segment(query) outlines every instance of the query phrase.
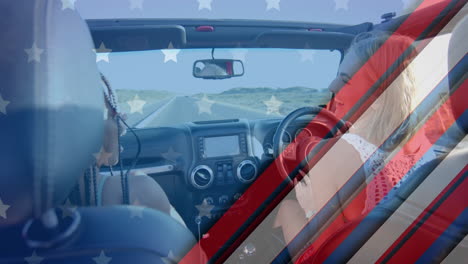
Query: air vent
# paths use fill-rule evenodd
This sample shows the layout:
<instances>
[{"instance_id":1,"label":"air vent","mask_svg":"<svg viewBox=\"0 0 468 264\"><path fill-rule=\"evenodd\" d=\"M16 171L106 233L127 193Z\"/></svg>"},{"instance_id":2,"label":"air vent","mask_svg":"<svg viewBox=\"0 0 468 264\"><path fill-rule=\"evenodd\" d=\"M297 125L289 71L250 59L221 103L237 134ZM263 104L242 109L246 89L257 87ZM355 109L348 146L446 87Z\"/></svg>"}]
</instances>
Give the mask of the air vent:
<instances>
[{"instance_id":1,"label":"air vent","mask_svg":"<svg viewBox=\"0 0 468 264\"><path fill-rule=\"evenodd\" d=\"M234 123L239 122L239 119L227 119L225 120L218 120L202 121L197 121L192 123L202 125L208 124L212 124L225 123Z\"/></svg>"},{"instance_id":2,"label":"air vent","mask_svg":"<svg viewBox=\"0 0 468 264\"><path fill-rule=\"evenodd\" d=\"M193 169L190 180L193 186L198 189L205 189L211 186L212 182L213 184L214 176L212 170L208 166L204 165L200 165Z\"/></svg>"},{"instance_id":3,"label":"air vent","mask_svg":"<svg viewBox=\"0 0 468 264\"><path fill-rule=\"evenodd\" d=\"M250 160L245 160L239 164L237 170L237 176L239 180L243 183L249 183L256 179L255 178L257 174L257 168L255 164Z\"/></svg>"}]
</instances>

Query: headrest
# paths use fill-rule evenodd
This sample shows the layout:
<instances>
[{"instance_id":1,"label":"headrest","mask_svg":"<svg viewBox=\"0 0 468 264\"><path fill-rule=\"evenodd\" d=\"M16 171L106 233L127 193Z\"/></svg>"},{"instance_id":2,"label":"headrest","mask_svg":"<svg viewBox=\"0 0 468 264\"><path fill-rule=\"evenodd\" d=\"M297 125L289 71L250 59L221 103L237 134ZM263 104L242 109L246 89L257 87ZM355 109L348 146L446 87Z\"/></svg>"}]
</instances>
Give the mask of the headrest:
<instances>
[{"instance_id":1,"label":"headrest","mask_svg":"<svg viewBox=\"0 0 468 264\"><path fill-rule=\"evenodd\" d=\"M2 48L0 52L0 196L0 226L19 223L32 216L39 216L49 209L63 202L85 169L90 164L102 141L104 102L98 69L89 31L85 23L70 4L66 4L59 0L17 0L13 1L0 1L0 41Z\"/></svg>"},{"instance_id":2,"label":"headrest","mask_svg":"<svg viewBox=\"0 0 468 264\"><path fill-rule=\"evenodd\" d=\"M468 57L467 59L468 46L465 44L468 43L468 17L466 14L462 20L458 22L452 33L449 46L448 55L449 65L454 65L459 64L452 71L449 76L450 89L458 89L466 79L468 71ZM467 109L468 99L468 93L464 92L461 96L453 97L451 102L454 113L462 116L457 121L458 125L468 134L468 113Z\"/></svg>"}]
</instances>

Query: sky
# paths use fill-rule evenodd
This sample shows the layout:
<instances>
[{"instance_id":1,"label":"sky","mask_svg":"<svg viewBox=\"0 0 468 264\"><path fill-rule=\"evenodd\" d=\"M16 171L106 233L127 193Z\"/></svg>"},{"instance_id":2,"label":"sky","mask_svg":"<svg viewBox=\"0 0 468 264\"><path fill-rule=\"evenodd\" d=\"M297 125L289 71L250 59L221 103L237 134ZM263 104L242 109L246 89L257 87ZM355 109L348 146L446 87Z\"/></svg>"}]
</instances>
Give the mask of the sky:
<instances>
[{"instance_id":1,"label":"sky","mask_svg":"<svg viewBox=\"0 0 468 264\"><path fill-rule=\"evenodd\" d=\"M200 49L198 50L182 50L176 55L177 63L173 60L165 61L167 57L160 51L133 52L127 53L111 53L108 61L98 61L99 69L108 77L115 89L158 90L164 90L179 94L188 95L200 93L218 93L232 88L243 87L253 88L260 87L285 88L299 86L313 88L327 88L329 83L335 78L341 55L338 51L331 52L327 50L323 51L312 51L312 57L295 50L279 49L259 49L217 50L214 58L243 59L245 70L244 76L222 80L213 80L197 79L192 76L193 64L198 59L211 59L211 49ZM242 51L244 58L239 58L235 51Z\"/></svg>"},{"instance_id":2,"label":"sky","mask_svg":"<svg viewBox=\"0 0 468 264\"><path fill-rule=\"evenodd\" d=\"M171 57L159 51L128 53L112 53L104 59L98 59L98 64L102 72L106 74L116 89L148 89L169 90L180 94L214 93L236 87L256 87L260 86L285 88L295 86L302 86L314 88L326 88L336 74L340 57L335 53L320 51L311 56L297 51L259 51L249 50L244 57L246 72L245 76L221 81L195 79L192 75L192 66L196 59L210 59L209 51L192 51L184 50ZM117 18L170 18L253 19L322 22L340 24L357 24L365 22L379 23L381 14L395 12L401 15L414 4L416 0L388 0L384 1L372 0L228 0L61 0L72 2L84 19ZM228 52L219 52L217 58L231 58L236 57Z\"/></svg>"},{"instance_id":3,"label":"sky","mask_svg":"<svg viewBox=\"0 0 468 264\"><path fill-rule=\"evenodd\" d=\"M77 8L84 18L218 18L230 18L304 21L355 24L365 22L372 22L377 23L381 21L380 16L385 13L395 12L399 15L406 13L405 9L414 6L418 0L74 0Z\"/></svg>"}]
</instances>

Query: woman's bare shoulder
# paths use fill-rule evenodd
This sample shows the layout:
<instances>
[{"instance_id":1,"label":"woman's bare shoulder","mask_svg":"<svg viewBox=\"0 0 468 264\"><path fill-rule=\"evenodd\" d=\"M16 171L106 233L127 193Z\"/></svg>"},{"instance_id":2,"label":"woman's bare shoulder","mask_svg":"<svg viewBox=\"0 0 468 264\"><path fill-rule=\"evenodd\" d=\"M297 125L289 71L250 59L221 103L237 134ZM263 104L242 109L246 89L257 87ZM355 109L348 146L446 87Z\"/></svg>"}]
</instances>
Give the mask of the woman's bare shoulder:
<instances>
[{"instance_id":1,"label":"woman's bare shoulder","mask_svg":"<svg viewBox=\"0 0 468 264\"><path fill-rule=\"evenodd\" d=\"M136 204L166 212L170 212L170 205L168 197L163 189L154 179L147 175L143 174L139 174L135 175L133 174L128 177L128 182L130 194L130 200L131 204ZM116 204L121 203L122 199L121 177L117 176L109 177L105 184L103 195L103 200L105 203L106 199L109 203ZM116 202L117 199L120 202Z\"/></svg>"}]
</instances>

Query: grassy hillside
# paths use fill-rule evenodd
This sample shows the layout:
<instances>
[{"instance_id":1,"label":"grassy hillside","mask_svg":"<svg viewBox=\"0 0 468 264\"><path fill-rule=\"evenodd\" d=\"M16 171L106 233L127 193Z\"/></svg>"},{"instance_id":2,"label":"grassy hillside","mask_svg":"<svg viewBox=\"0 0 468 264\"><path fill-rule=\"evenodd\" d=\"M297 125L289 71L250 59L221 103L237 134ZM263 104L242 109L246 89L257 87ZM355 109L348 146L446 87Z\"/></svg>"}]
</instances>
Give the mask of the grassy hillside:
<instances>
[{"instance_id":1,"label":"grassy hillside","mask_svg":"<svg viewBox=\"0 0 468 264\"><path fill-rule=\"evenodd\" d=\"M145 90L116 90L120 111L127 114L127 124L133 125L147 116L157 109L163 102L166 99L170 98L174 96L173 94L167 91ZM143 106L142 113L138 112L132 113L128 102L133 100L137 95L139 99L145 101L145 104Z\"/></svg>"},{"instance_id":2,"label":"grassy hillside","mask_svg":"<svg viewBox=\"0 0 468 264\"><path fill-rule=\"evenodd\" d=\"M266 117L283 116L300 107L307 106L315 106L325 104L330 100L330 93L326 90L320 90L303 87L279 88L260 87L256 88L235 88L218 93L202 93L191 96L196 99L193 103L205 96L210 100L220 104L227 104L235 107L239 107L239 117L246 118L259 118L259 114ZM176 94L168 91L142 90L116 90L121 111L127 113L128 119L128 123L134 125L167 103ZM128 102L134 100L135 96L145 102L142 109L142 113L136 110L132 113ZM279 112L277 106L272 112L266 105L273 100L279 108ZM246 111L252 110L252 116L241 116ZM187 116L185 122L191 122L194 117ZM232 110L229 117L232 118ZM219 116L219 112L217 118L224 118Z\"/></svg>"},{"instance_id":3,"label":"grassy hillside","mask_svg":"<svg viewBox=\"0 0 468 264\"><path fill-rule=\"evenodd\" d=\"M172 97L173 95L172 93L167 91L147 90L116 90L117 95L120 103L125 103L131 100L136 96L134 95L138 95L139 98L148 102L153 102L162 100L169 97Z\"/></svg>"},{"instance_id":4,"label":"grassy hillside","mask_svg":"<svg viewBox=\"0 0 468 264\"><path fill-rule=\"evenodd\" d=\"M305 106L315 106L325 104L330 100L330 93L326 89L320 90L302 87L280 88L270 88L262 87L258 88L234 88L218 94L205 94L211 100L236 105L240 105L249 108L261 111L268 111L265 102L271 100L272 96L282 103L279 111L281 115L285 115L297 108ZM204 94L198 94L193 97L202 98Z\"/></svg>"}]
</instances>

